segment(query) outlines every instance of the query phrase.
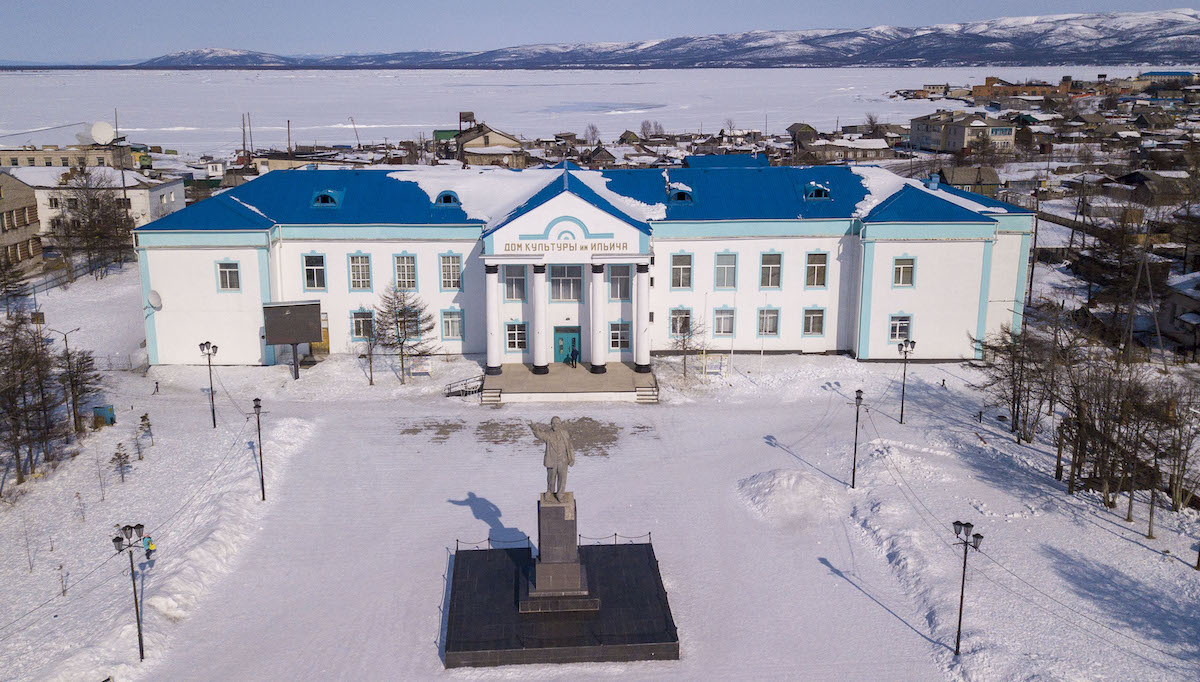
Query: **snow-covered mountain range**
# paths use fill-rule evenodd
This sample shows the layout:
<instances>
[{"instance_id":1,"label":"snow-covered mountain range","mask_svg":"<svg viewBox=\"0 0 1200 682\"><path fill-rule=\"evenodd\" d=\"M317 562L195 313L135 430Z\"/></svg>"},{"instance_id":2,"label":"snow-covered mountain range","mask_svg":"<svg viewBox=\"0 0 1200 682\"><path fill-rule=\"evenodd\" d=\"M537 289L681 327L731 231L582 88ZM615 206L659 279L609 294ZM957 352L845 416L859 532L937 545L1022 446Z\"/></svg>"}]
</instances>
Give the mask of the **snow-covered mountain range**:
<instances>
[{"instance_id":1,"label":"snow-covered mountain range","mask_svg":"<svg viewBox=\"0 0 1200 682\"><path fill-rule=\"evenodd\" d=\"M528 45L473 52L443 51L407 51L379 54L293 57L241 50L208 49L179 52L137 64L143 68L462 68L491 69L777 67L794 66L831 67L850 66L1025 66L1071 64L1200 64L1200 12L1192 8L1161 11L1012 17L976 22L913 27L878 26L852 30L757 31L643 41Z\"/></svg>"}]
</instances>

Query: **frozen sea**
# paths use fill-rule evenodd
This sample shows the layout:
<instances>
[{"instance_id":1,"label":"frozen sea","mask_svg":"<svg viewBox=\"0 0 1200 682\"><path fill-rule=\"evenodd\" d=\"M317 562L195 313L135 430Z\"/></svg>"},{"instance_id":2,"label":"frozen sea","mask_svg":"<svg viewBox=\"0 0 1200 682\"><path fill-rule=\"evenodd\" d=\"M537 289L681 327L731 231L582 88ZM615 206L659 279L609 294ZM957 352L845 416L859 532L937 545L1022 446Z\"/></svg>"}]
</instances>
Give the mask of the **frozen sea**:
<instances>
[{"instance_id":1,"label":"frozen sea","mask_svg":"<svg viewBox=\"0 0 1200 682\"><path fill-rule=\"evenodd\" d=\"M52 133L27 135L23 132L82 121L111 120L118 109L121 129L131 140L191 152L229 152L241 144L241 113L251 113L255 145L283 147L289 119L294 143L354 143L353 118L363 143L416 138L437 128L456 128L458 111L469 111L496 128L533 138L565 131L581 132L589 122L598 126L602 139L613 139L626 129L636 130L643 119L659 120L668 130L716 131L731 119L735 126L779 132L797 120L827 131L840 122L858 122L869 112L895 123L959 103L888 98L889 91L931 83L976 84L993 74L1010 80L1043 79L1053 82L1066 75L1090 79L1103 72L1111 77L1135 74L1139 67L1072 67L1022 68L873 68L573 71L360 70L344 71L55 71L33 70L0 72L0 145L57 142Z\"/></svg>"}]
</instances>

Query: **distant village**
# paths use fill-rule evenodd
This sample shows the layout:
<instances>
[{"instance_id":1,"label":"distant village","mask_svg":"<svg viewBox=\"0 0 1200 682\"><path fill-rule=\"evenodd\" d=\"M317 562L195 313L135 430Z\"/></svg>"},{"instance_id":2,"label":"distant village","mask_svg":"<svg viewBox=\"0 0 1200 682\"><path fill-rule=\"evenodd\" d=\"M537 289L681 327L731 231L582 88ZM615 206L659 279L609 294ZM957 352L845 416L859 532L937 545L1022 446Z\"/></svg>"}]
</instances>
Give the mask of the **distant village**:
<instances>
[{"instance_id":1,"label":"distant village","mask_svg":"<svg viewBox=\"0 0 1200 682\"><path fill-rule=\"evenodd\" d=\"M253 146L253 128L243 124L245 144L229 156L192 155L115 136L110 128L59 131L73 136L74 143L8 144L0 137L0 254L25 273L61 266L61 254L54 251L53 225L68 220L88 192L113 195L134 228L274 170L418 164L528 168L569 164L592 169L695 167L703 164L760 166L777 165L876 164L908 177L927 179L1038 210L1042 223L1036 250L1040 259L1075 262L1080 273L1104 273L1104 262L1085 243L1103 238L1102 230L1130 231L1155 261L1156 284L1171 291L1161 316L1163 333L1192 354L1200 344L1200 294L1191 278L1169 274L1200 270L1200 206L1200 73L1164 70L1116 80L1099 73L1091 81L1064 76L1056 83L1033 81L1017 83L990 76L980 85L927 84L890 93L893 98L944 100L947 107L907 121L886 121L866 110L862 118L827 131L798 120L779 133L738 127L730 120L716 132L672 131L661 121L648 120L612 139L602 139L596 125L529 140L476 118L475 112L460 112L456 128L431 130L414 140L366 144L288 145L280 150Z\"/></svg>"}]
</instances>

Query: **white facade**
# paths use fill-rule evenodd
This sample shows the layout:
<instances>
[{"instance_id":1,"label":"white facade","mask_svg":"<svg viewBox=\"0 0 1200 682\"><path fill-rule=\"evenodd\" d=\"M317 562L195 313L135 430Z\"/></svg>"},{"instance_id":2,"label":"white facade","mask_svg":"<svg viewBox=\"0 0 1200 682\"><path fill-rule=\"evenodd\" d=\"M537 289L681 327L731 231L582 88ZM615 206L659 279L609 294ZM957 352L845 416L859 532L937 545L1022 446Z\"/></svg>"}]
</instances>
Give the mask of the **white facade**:
<instances>
[{"instance_id":1,"label":"white facade","mask_svg":"<svg viewBox=\"0 0 1200 682\"><path fill-rule=\"evenodd\" d=\"M183 179L159 180L148 178L134 171L105 167L92 167L87 172L100 176L90 184L117 198L128 198L130 216L138 227L185 208L185 188ZM68 209L66 204L73 190L69 183L64 184L63 176L71 172L71 168L31 167L5 169L9 173L34 189L43 232L47 231L52 219Z\"/></svg>"},{"instance_id":2,"label":"white facade","mask_svg":"<svg viewBox=\"0 0 1200 682\"><path fill-rule=\"evenodd\" d=\"M490 373L511 362L540 366L563 359L564 343L577 342L582 364L600 372L607 362L626 362L648 370L650 353L671 352L677 344L671 318L703 327L703 343L714 351L848 353L864 360L895 360L901 335L919 341L913 359L963 359L980 355L975 339L1020 322L1032 223L1030 214L995 215L972 224L865 222L858 218L776 221L650 221L647 227L565 190L494 228L476 225L422 226L325 226L276 224L260 231L137 232L145 300L161 300L160 309L147 308L147 345L152 364L199 363L197 344L208 340L221 346L218 362L232 364L273 363L276 355L262 340L262 303L317 299L325 316L331 352L355 352L362 346L354 331L353 314L370 312L397 277L397 256L402 257L402 282L415 266L415 290L437 322L436 341L445 353L484 354ZM454 264L461 263L461 282L453 287ZM230 270L237 273L236 288L229 281Z\"/></svg>"}]
</instances>

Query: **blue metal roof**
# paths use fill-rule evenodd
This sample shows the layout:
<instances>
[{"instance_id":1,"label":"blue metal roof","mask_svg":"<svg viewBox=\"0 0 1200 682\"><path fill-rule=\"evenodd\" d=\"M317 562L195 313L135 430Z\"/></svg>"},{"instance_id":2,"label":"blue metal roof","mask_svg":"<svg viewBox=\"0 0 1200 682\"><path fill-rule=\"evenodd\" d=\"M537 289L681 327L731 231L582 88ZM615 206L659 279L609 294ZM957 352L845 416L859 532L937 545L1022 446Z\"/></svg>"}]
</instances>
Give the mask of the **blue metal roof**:
<instances>
[{"instance_id":1,"label":"blue metal roof","mask_svg":"<svg viewBox=\"0 0 1200 682\"><path fill-rule=\"evenodd\" d=\"M975 212L912 185L906 185L878 205L863 219L864 223L994 223L997 221ZM969 195L970 200L975 200L975 195Z\"/></svg>"},{"instance_id":2,"label":"blue metal roof","mask_svg":"<svg viewBox=\"0 0 1200 682\"><path fill-rule=\"evenodd\" d=\"M769 167L751 168L731 167L542 172L546 182L530 197L502 215L493 215L487 229L494 230L566 191L647 233L651 228L647 221L850 220L868 193L863 177L847 166ZM277 170L141 227L139 231L265 230L273 225L485 225L485 220L470 218L459 204L439 205L415 181L422 178L420 166L399 173L392 169L370 170ZM962 197L986 208L977 213L935 193L907 185L872 209L864 222L957 223L991 223L986 207L1021 215L1028 211L989 198L943 186L940 191ZM458 198L470 207L473 198L488 203L505 198L485 177L476 183L457 186ZM336 200L334 208L313 203L316 196L327 193ZM811 198L806 191L816 185L828 189L828 198ZM502 180L522 171L488 170ZM683 190L691 199L674 199ZM472 192L482 192L487 196L471 197Z\"/></svg>"},{"instance_id":3,"label":"blue metal roof","mask_svg":"<svg viewBox=\"0 0 1200 682\"><path fill-rule=\"evenodd\" d=\"M684 157L684 166L691 168L747 168L770 167L769 158L764 154L729 154L715 155L690 155Z\"/></svg>"}]
</instances>

